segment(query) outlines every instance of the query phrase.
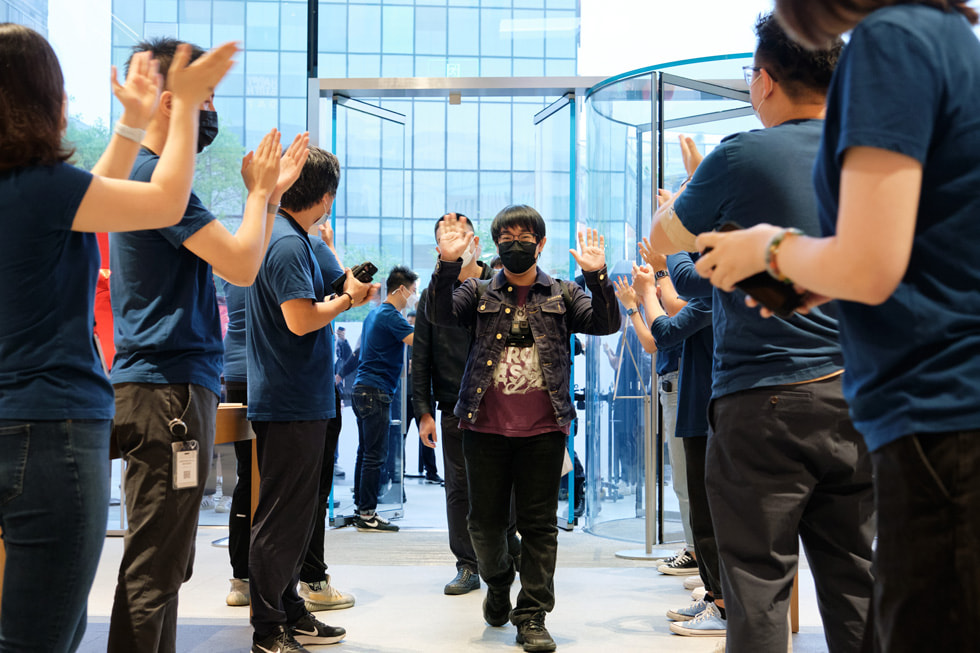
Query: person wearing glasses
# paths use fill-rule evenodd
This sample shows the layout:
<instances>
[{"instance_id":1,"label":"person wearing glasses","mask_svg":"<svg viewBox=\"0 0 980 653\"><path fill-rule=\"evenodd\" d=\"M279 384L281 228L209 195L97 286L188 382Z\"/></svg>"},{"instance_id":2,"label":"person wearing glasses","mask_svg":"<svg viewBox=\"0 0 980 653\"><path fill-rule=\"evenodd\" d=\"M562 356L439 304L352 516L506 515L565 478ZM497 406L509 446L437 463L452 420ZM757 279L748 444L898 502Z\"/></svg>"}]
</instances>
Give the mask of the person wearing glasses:
<instances>
[{"instance_id":1,"label":"person wearing glasses","mask_svg":"<svg viewBox=\"0 0 980 653\"><path fill-rule=\"evenodd\" d=\"M870 447L875 475L878 542L875 552L875 651L976 650L980 629L980 295L980 220L980 136L975 115L980 98L980 48L974 31L980 15L963 1L778 1L777 16L805 47L816 47L846 30L852 34L829 88L827 120L813 176L821 230L803 235L789 233L770 218L734 238L699 237L699 245L717 248L699 271L721 287L763 270L808 290L806 307L822 305L833 297L841 315L846 395L855 423ZM940 620L926 624L921 617L938 596L954 596Z\"/></svg>"},{"instance_id":2,"label":"person wearing glasses","mask_svg":"<svg viewBox=\"0 0 980 653\"><path fill-rule=\"evenodd\" d=\"M849 418L841 387L843 366L835 306L816 308L808 314L767 320L746 305L743 291L724 292L716 288L713 294L714 365L709 419L712 429L706 449L705 480L721 565L724 610L715 604L684 626L690 635L701 626L716 630L726 623L728 652L785 652L789 635L787 612L802 539L816 584L828 648L835 653L860 651L872 592L871 559L874 527L871 467L868 450ZM746 228L765 221L810 234L821 233L810 179L822 132L826 92L842 46L839 38L820 51L809 51L793 43L771 15L759 19L754 64L745 68L752 104L765 128L730 136L702 160L691 139L682 139L682 150L691 181L657 212L652 233L653 246L662 253L696 249L695 235L734 222Z\"/></svg>"},{"instance_id":3,"label":"person wearing glasses","mask_svg":"<svg viewBox=\"0 0 980 653\"><path fill-rule=\"evenodd\" d=\"M509 619L517 628L517 641L527 651L553 651L557 646L545 626L545 615L555 607L554 576L556 562L558 493L567 437L575 412L569 392L572 332L605 335L618 331L621 317L605 264L604 243L595 230L579 234L579 249L570 251L583 271L591 298L576 284L554 279L538 267L537 260L546 242L545 221L535 209L524 205L507 207L495 216L490 231L505 269L484 282L471 278L457 284L465 255L474 235L454 213L443 218L439 259L431 280L434 323L467 326L473 336L454 413L460 420L470 495L468 527L481 575L488 587L482 613L489 626L503 626ZM520 591L512 611L511 590L516 568L507 546L512 492L516 507L517 528L521 535Z\"/></svg>"}]
</instances>

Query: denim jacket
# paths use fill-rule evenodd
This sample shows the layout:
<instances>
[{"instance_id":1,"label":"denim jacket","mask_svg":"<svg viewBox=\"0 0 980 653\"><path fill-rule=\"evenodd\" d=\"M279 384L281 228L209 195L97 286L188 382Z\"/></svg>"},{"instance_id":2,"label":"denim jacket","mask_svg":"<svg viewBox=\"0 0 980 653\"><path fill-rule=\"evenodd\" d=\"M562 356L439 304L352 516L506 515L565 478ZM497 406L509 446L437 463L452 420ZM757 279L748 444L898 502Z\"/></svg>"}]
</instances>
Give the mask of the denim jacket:
<instances>
[{"instance_id":1,"label":"denim jacket","mask_svg":"<svg viewBox=\"0 0 980 653\"><path fill-rule=\"evenodd\" d=\"M584 274L585 281L592 294L591 298L575 283L566 281L570 301L567 306L563 298L561 284L539 269L525 302L530 329L538 351L542 372L559 428L567 425L576 416L569 390L571 361L570 334L575 332L597 335L616 333L620 326L620 315L612 284L605 268ZM433 297L433 322L442 325L458 324L469 328L474 337L466 365L454 414L467 422L476 422L484 392L491 385L495 368L502 355L515 313L515 295L502 270L493 277L480 295L476 279L469 279L453 290L462 263L438 261L432 277Z\"/></svg>"}]
</instances>

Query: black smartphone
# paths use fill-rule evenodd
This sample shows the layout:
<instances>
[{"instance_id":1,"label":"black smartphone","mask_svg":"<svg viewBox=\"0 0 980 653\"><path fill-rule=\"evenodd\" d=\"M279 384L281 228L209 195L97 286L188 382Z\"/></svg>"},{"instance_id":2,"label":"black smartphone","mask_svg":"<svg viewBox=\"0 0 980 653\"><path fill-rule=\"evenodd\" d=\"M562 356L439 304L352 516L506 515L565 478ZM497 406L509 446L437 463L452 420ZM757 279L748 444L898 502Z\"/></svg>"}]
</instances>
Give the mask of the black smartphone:
<instances>
[{"instance_id":1,"label":"black smartphone","mask_svg":"<svg viewBox=\"0 0 980 653\"><path fill-rule=\"evenodd\" d=\"M804 295L796 292L792 283L779 281L764 271L751 276L736 283L735 286L743 291L778 316L785 318L792 316L796 309L803 305ZM716 231L722 232L735 231L743 228L736 223L730 221L721 225Z\"/></svg>"},{"instance_id":2,"label":"black smartphone","mask_svg":"<svg viewBox=\"0 0 980 653\"><path fill-rule=\"evenodd\" d=\"M363 283L371 283L374 275L377 271L376 266L372 263L367 261L358 265L351 269L352 275L357 279ZM346 274L337 278L332 284L332 288L335 294L341 294L344 288L344 284L347 278Z\"/></svg>"}]
</instances>

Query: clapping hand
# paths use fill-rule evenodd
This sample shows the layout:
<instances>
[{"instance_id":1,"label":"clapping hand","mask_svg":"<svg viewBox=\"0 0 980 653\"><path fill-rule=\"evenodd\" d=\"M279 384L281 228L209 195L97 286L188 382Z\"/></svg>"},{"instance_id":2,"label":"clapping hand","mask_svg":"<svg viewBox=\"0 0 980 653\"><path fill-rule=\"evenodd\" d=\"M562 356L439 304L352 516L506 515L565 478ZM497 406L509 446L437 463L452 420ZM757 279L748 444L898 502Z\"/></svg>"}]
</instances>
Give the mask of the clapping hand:
<instances>
[{"instance_id":1,"label":"clapping hand","mask_svg":"<svg viewBox=\"0 0 980 653\"><path fill-rule=\"evenodd\" d=\"M131 59L127 76L124 85L119 83L117 77L118 71L114 65L111 70L111 83L113 93L123 106L122 124L143 130L149 123L158 105L164 78L159 73L159 63L148 50L134 54Z\"/></svg>"},{"instance_id":2,"label":"clapping hand","mask_svg":"<svg viewBox=\"0 0 980 653\"><path fill-rule=\"evenodd\" d=\"M280 159L282 151L280 140L280 132L276 129L272 129L262 140L254 152L250 152L243 158L241 174L247 189L251 192L255 190L264 192L267 197L272 193L280 172Z\"/></svg>"},{"instance_id":3,"label":"clapping hand","mask_svg":"<svg viewBox=\"0 0 980 653\"><path fill-rule=\"evenodd\" d=\"M578 232L578 236L579 246L577 250L573 249L569 250L584 273L599 270L605 266L604 242L604 237L599 235L597 230L593 229L585 229L584 236L582 231Z\"/></svg>"},{"instance_id":4,"label":"clapping hand","mask_svg":"<svg viewBox=\"0 0 980 653\"><path fill-rule=\"evenodd\" d=\"M309 132L304 132L297 135L287 149L280 162L280 169L275 188L270 199L270 203L278 204L281 197L299 177L309 155Z\"/></svg>"},{"instance_id":5,"label":"clapping hand","mask_svg":"<svg viewBox=\"0 0 980 653\"><path fill-rule=\"evenodd\" d=\"M625 277L616 277L613 282L616 296L627 310L636 309L640 303L639 298L631 285L627 281Z\"/></svg>"},{"instance_id":6,"label":"clapping hand","mask_svg":"<svg viewBox=\"0 0 980 653\"><path fill-rule=\"evenodd\" d=\"M174 96L196 106L210 100L217 85L234 63L231 59L239 49L236 42L229 42L207 52L188 66L191 50L188 44L180 44L177 48L168 72L168 82Z\"/></svg>"},{"instance_id":7,"label":"clapping hand","mask_svg":"<svg viewBox=\"0 0 980 653\"><path fill-rule=\"evenodd\" d=\"M655 251L648 238L644 237L638 244L638 248L642 259L653 268L654 272L667 269L666 256L660 253Z\"/></svg>"}]
</instances>

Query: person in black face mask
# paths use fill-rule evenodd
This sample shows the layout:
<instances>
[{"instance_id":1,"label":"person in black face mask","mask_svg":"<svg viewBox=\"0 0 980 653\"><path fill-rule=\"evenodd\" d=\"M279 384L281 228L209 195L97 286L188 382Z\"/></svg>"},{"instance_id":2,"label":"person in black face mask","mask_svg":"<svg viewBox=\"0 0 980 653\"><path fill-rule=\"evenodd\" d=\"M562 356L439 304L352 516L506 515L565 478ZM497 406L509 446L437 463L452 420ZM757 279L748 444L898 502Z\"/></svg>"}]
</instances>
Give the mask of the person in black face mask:
<instances>
[{"instance_id":1,"label":"person in black face mask","mask_svg":"<svg viewBox=\"0 0 980 653\"><path fill-rule=\"evenodd\" d=\"M214 141L218 134L219 129L218 120L218 115L213 105L213 100L207 103L208 109L200 109L199 116L198 139L197 152L200 153L209 145Z\"/></svg>"},{"instance_id":2,"label":"person in black face mask","mask_svg":"<svg viewBox=\"0 0 980 653\"><path fill-rule=\"evenodd\" d=\"M605 265L604 242L595 230L579 233L579 248L570 251L582 269L591 297L576 283L554 279L538 267L537 260L545 243L545 223L539 213L529 206L511 206L497 214L490 229L504 268L488 280L467 279L454 290L465 254L474 236L454 214L446 216L439 244L441 257L432 278L433 321L439 325L458 324L469 328L475 337L470 348L454 413L460 420L470 499L468 529L477 557L479 571L488 588L482 615L490 626L503 626L509 619L517 628L517 641L527 651L552 651L557 647L545 626L545 615L554 608L554 577L557 549L557 515L559 484L567 437L575 412L569 393L572 332L604 335L617 332L621 318ZM520 590L512 610L510 589L517 571L508 550L509 501L513 491L518 531L521 535Z\"/></svg>"}]
</instances>

